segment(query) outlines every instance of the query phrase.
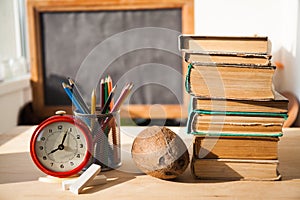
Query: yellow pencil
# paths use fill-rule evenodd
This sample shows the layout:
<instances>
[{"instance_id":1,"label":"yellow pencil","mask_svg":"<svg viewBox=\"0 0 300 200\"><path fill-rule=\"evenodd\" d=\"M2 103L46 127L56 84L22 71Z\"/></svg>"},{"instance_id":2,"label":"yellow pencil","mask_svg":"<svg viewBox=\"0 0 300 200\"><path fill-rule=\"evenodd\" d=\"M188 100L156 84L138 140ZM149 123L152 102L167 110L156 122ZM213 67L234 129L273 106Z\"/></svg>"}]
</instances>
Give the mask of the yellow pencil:
<instances>
[{"instance_id":1,"label":"yellow pencil","mask_svg":"<svg viewBox=\"0 0 300 200\"><path fill-rule=\"evenodd\" d=\"M90 111L91 109L91 113L93 116L96 112L96 95L95 88L92 92L91 97L91 106ZM95 119L92 118L91 121L91 129L93 130Z\"/></svg>"}]
</instances>

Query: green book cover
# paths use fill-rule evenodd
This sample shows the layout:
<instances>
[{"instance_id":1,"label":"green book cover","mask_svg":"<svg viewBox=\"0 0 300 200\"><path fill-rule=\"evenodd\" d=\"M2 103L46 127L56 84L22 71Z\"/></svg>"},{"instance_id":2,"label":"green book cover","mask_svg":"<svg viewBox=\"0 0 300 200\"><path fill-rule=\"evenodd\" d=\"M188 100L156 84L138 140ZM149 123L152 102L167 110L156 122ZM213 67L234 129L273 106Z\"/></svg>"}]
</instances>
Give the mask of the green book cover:
<instances>
[{"instance_id":1,"label":"green book cover","mask_svg":"<svg viewBox=\"0 0 300 200\"><path fill-rule=\"evenodd\" d=\"M191 69L194 67L192 66L194 65L190 64L189 63L188 68L185 80L185 86L186 92L192 95L194 94L191 92L190 85L190 77Z\"/></svg>"},{"instance_id":2,"label":"green book cover","mask_svg":"<svg viewBox=\"0 0 300 200\"><path fill-rule=\"evenodd\" d=\"M205 131L201 132L201 131L194 130L193 125L196 116L201 115L208 115L237 116L245 116L252 117L250 116L257 117L281 117L285 119L288 117L287 114L283 113L262 112L232 112L214 111L196 110L192 110L190 113L187 124L187 133L190 134L197 135L218 136L250 136L275 137L279 137L283 135L282 132L274 133L254 132L253 133L249 132L244 132L246 133L240 132L213 132Z\"/></svg>"},{"instance_id":3,"label":"green book cover","mask_svg":"<svg viewBox=\"0 0 300 200\"><path fill-rule=\"evenodd\" d=\"M241 112L223 111L216 111L198 110L194 110L191 112L194 112L198 114L213 115L227 115L244 116L257 116L274 117L282 117L286 119L287 119L288 115L285 113L266 112Z\"/></svg>"}]
</instances>

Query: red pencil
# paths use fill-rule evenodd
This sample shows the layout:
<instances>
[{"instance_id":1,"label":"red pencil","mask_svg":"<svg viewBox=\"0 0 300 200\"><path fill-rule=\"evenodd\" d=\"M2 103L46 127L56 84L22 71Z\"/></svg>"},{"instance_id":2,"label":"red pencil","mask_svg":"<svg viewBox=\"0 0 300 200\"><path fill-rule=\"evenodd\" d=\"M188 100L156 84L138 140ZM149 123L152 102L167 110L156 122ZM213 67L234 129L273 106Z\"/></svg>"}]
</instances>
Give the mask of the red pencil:
<instances>
[{"instance_id":1,"label":"red pencil","mask_svg":"<svg viewBox=\"0 0 300 200\"><path fill-rule=\"evenodd\" d=\"M133 86L133 84L131 83L127 84L126 85L123 89L120 95L111 111L112 112L118 111L125 100L129 94Z\"/></svg>"}]
</instances>

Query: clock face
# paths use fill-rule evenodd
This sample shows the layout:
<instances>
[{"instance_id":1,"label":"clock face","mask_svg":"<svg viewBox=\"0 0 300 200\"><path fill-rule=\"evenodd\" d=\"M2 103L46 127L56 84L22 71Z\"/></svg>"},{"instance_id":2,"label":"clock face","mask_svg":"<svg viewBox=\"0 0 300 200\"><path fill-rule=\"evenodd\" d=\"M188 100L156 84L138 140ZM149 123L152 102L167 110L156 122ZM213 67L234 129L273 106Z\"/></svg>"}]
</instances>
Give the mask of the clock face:
<instances>
[{"instance_id":1,"label":"clock face","mask_svg":"<svg viewBox=\"0 0 300 200\"><path fill-rule=\"evenodd\" d=\"M72 175L80 171L87 163L90 156L88 138L85 132L80 128L72 123L63 121L54 121L42 127L38 132L34 138L33 143L33 150L34 160L38 167L48 174L55 176L62 177Z\"/></svg>"}]
</instances>

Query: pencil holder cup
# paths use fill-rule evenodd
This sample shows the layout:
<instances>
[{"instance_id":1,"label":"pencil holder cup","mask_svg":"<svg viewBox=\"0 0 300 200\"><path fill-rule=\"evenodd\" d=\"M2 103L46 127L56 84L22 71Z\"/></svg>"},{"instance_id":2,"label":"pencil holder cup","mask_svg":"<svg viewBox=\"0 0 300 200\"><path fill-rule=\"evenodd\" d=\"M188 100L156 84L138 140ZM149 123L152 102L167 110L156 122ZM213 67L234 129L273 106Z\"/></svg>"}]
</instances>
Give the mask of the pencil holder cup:
<instances>
[{"instance_id":1,"label":"pencil holder cup","mask_svg":"<svg viewBox=\"0 0 300 200\"><path fill-rule=\"evenodd\" d=\"M99 164L101 167L101 171L111 170L117 168L121 166L121 156L120 133L120 112L118 111L111 113L105 114L101 114L100 111L96 111L96 114L85 114L74 111L75 118L78 118L87 124L91 132L92 140L92 160L90 164L93 163Z\"/></svg>"}]
</instances>

